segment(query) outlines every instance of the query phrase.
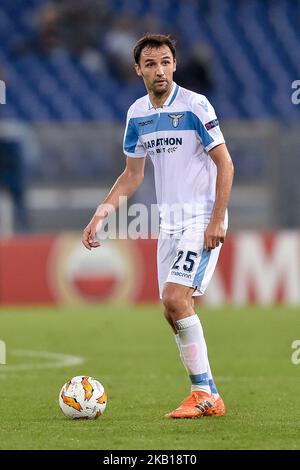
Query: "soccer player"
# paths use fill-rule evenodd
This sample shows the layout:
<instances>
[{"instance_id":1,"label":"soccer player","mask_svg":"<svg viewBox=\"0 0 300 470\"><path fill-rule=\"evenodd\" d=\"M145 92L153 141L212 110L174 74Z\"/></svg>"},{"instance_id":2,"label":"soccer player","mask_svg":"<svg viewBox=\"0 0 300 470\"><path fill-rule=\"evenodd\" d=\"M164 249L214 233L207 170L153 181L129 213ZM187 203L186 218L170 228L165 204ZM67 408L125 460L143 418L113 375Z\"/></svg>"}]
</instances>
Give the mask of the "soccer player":
<instances>
[{"instance_id":1,"label":"soccer player","mask_svg":"<svg viewBox=\"0 0 300 470\"><path fill-rule=\"evenodd\" d=\"M214 109L206 97L180 87L172 80L176 67L176 56L175 43L169 36L148 34L139 40L134 48L135 67L137 75L143 79L148 94L138 100L129 108L124 138L124 152L127 157L125 168L83 232L83 243L87 249L99 247L99 241L95 240L95 235L110 212L118 207L120 196L130 197L142 183L146 155L150 156L154 166L157 200L161 220L157 254L159 288L166 318L173 330L182 361L191 379L191 393L178 408L165 416L171 418L197 418L201 416L222 416L226 413L224 403L215 386L208 359L207 349L199 317L195 314L193 296L204 293L214 272L227 227L227 209L233 178L233 165L222 134Z\"/></svg>"}]
</instances>

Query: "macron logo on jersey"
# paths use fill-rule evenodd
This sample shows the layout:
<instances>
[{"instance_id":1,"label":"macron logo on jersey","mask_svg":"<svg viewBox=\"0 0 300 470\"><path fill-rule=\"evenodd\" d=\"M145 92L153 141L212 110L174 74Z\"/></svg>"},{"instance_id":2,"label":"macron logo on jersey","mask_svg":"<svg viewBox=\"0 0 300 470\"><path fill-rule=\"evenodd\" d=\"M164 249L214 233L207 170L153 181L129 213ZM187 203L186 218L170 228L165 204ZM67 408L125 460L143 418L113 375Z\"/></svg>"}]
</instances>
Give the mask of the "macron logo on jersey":
<instances>
[{"instance_id":1,"label":"macron logo on jersey","mask_svg":"<svg viewBox=\"0 0 300 470\"><path fill-rule=\"evenodd\" d=\"M138 126L145 127L143 126L147 126L153 124L153 120L148 120L146 121L142 121L138 123Z\"/></svg>"}]
</instances>

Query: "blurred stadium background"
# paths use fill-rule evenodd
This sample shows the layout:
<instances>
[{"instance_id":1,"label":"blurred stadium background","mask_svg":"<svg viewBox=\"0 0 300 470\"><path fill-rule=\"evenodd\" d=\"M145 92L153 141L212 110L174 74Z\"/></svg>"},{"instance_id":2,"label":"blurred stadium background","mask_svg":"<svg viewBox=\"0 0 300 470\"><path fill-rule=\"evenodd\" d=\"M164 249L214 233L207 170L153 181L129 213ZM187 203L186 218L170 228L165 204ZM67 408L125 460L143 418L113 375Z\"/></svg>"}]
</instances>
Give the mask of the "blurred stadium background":
<instances>
[{"instance_id":1,"label":"blurred stadium background","mask_svg":"<svg viewBox=\"0 0 300 470\"><path fill-rule=\"evenodd\" d=\"M178 71L174 78L179 84L207 95L216 108L235 166L235 181L230 207L231 236L224 251L216 281L207 298L208 302L257 300L267 302L286 300L293 303L300 303L300 278L299 237L294 231L300 224L299 148L300 144L299 124L300 106L292 103L293 82L300 78L300 0L184 0L66 0L56 1L34 0L2 0L0 11L0 78L6 83L6 105L0 105L0 183L1 277L0 302L47 302L84 298L92 301L105 300L121 290L126 299L156 300L155 271L155 242L146 240L121 244L109 243L98 255L83 254L78 236L101 199L123 168L122 142L126 112L132 101L145 93L143 83L136 78L132 65L132 47L138 37L145 32L163 32L172 34L178 41ZM151 168L148 164L145 182L132 201L155 203ZM76 232L75 238L69 235L69 231ZM140 274L134 275L138 265Z\"/></svg>"},{"instance_id":2,"label":"blurred stadium background","mask_svg":"<svg viewBox=\"0 0 300 470\"><path fill-rule=\"evenodd\" d=\"M7 365L0 367L0 380L10 383L1 389L0 448L190 449L209 448L299 448L299 366L299 324L300 284L300 131L300 0L0 0L0 78L6 85L6 103L0 105L0 339L6 342ZM215 107L235 165L235 180L230 206L230 229L214 278L202 302L210 307L201 308L201 320L205 327L214 372L229 411L226 421L202 420L195 433L195 423L165 423L160 417L183 398L188 386L169 331L160 311L156 281L156 239L106 240L101 249L89 252L81 245L81 233L95 209L124 166L122 143L126 112L133 100L145 93L143 83L136 78L132 65L132 45L144 32L169 33L178 40L178 69L174 79L181 85L207 95ZM109 407L100 423L66 423L57 406L58 391L67 378L82 373L96 376L109 390ZM146 179L131 202L155 203L151 165L147 165ZM6 345L0 341L0 365ZM120 219L120 232L126 231L126 223Z\"/></svg>"}]
</instances>

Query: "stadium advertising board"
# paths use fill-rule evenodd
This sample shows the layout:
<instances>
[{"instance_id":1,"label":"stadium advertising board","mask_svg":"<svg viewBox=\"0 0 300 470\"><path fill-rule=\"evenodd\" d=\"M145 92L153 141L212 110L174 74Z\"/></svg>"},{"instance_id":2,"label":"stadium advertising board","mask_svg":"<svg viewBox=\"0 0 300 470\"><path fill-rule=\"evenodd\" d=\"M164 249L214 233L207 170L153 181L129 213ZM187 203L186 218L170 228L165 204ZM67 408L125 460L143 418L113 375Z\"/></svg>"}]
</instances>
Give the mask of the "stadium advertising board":
<instances>
[{"instance_id":1,"label":"stadium advertising board","mask_svg":"<svg viewBox=\"0 0 300 470\"><path fill-rule=\"evenodd\" d=\"M156 268L156 240L106 240L102 247L90 252L83 248L78 234L63 233L58 236L46 235L7 238L0 241L0 304L54 304L100 302L113 300L125 302L158 302L158 294ZM269 304L286 302L295 305L300 304L300 232L284 231L282 232L263 234L255 232L243 232L232 234L226 239L217 269L203 300L208 305L220 305L226 303L242 304L249 303Z\"/></svg>"}]
</instances>

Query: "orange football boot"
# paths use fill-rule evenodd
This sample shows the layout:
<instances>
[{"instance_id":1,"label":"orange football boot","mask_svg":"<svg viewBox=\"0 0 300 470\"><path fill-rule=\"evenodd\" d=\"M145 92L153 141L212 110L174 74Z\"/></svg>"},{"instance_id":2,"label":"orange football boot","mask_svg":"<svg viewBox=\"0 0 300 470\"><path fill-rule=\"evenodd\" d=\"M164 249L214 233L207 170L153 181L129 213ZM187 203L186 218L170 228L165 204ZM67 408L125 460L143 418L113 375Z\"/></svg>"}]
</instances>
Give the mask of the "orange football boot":
<instances>
[{"instance_id":1,"label":"orange football boot","mask_svg":"<svg viewBox=\"0 0 300 470\"><path fill-rule=\"evenodd\" d=\"M180 418L188 418L192 419L201 417L210 409L214 408L215 402L213 396L205 392L197 391L193 391L181 404L178 408L171 412L165 415L166 418L171 418L175 419Z\"/></svg>"},{"instance_id":2,"label":"orange football boot","mask_svg":"<svg viewBox=\"0 0 300 470\"><path fill-rule=\"evenodd\" d=\"M224 403L222 398L220 397L215 400L215 405L211 408L207 410L204 414L204 416L225 416L226 412L225 404Z\"/></svg>"}]
</instances>

